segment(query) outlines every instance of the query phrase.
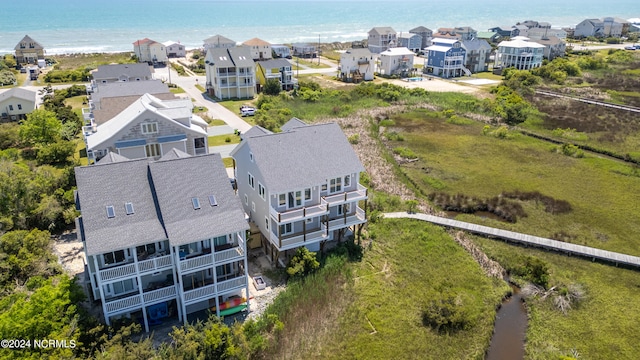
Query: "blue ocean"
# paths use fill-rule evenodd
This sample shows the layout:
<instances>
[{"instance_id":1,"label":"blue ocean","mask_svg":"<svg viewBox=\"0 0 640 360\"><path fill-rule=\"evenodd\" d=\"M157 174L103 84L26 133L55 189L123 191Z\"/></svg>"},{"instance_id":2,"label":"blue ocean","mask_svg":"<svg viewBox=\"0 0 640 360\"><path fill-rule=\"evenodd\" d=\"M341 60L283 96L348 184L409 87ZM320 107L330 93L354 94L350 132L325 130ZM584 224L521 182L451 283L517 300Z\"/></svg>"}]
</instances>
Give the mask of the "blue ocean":
<instances>
[{"instance_id":1,"label":"blue ocean","mask_svg":"<svg viewBox=\"0 0 640 360\"><path fill-rule=\"evenodd\" d=\"M206 0L38 0L28 1L0 0L0 54L10 53L26 33L43 45L47 54L132 51L134 41L147 37L160 42L179 41L189 49L201 47L205 38L218 34L240 42L256 37L274 43L351 41L364 39L373 26L391 26L398 32L405 32L417 26L425 26L434 30L440 27L471 26L480 32L495 26L510 25L529 19L549 22L555 27L574 26L584 19L611 16L627 19L640 17L640 0L539 0L531 2L507 0L409 0L405 1L357 0L330 1L314 0L260 0L244 0L228 1Z\"/></svg>"}]
</instances>

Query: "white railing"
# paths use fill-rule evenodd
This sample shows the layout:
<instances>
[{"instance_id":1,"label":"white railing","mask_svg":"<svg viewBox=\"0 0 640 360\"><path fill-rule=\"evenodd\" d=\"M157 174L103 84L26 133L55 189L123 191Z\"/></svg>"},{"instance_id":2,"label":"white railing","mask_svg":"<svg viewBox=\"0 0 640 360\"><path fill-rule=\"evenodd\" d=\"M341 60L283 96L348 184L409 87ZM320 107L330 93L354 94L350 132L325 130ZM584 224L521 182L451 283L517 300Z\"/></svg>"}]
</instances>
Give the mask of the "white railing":
<instances>
[{"instance_id":1,"label":"white railing","mask_svg":"<svg viewBox=\"0 0 640 360\"><path fill-rule=\"evenodd\" d=\"M171 267L172 263L171 259L171 255L167 255L159 257L153 258L141 261L138 262L138 270L140 273L144 272L155 271L160 270L167 267Z\"/></svg>"},{"instance_id":2,"label":"white railing","mask_svg":"<svg viewBox=\"0 0 640 360\"><path fill-rule=\"evenodd\" d=\"M240 277L218 283L217 286L217 292L220 293L238 288L241 288L247 285L246 284L247 279L246 275L245 275L240 276Z\"/></svg>"},{"instance_id":3,"label":"white railing","mask_svg":"<svg viewBox=\"0 0 640 360\"><path fill-rule=\"evenodd\" d=\"M278 239L278 236L271 231L271 240L280 250L295 247L303 244L317 242L325 239L326 231L326 226L324 230L322 228L309 231L306 232L306 237L303 233L297 235L291 236L287 235L283 236L282 240Z\"/></svg>"},{"instance_id":4,"label":"white railing","mask_svg":"<svg viewBox=\"0 0 640 360\"><path fill-rule=\"evenodd\" d=\"M198 268L208 266L212 266L213 262L211 254L205 254L207 255L202 255L189 259L180 261L180 267L181 271L186 271Z\"/></svg>"},{"instance_id":5,"label":"white railing","mask_svg":"<svg viewBox=\"0 0 640 360\"><path fill-rule=\"evenodd\" d=\"M349 215L345 218L344 216L340 216L340 217L329 221L329 229L330 231L351 226L362 223L366 222L364 210L359 207L356 207L356 213Z\"/></svg>"},{"instance_id":6,"label":"white railing","mask_svg":"<svg viewBox=\"0 0 640 360\"><path fill-rule=\"evenodd\" d=\"M239 247L235 247L230 249L220 251L216 251L214 254L214 258L216 263L232 259L238 257L242 257L243 253L243 249Z\"/></svg>"},{"instance_id":7,"label":"white railing","mask_svg":"<svg viewBox=\"0 0 640 360\"><path fill-rule=\"evenodd\" d=\"M176 294L176 288L175 285L173 285L159 289L143 293L143 297L145 304L153 301L164 300L168 300L174 298Z\"/></svg>"},{"instance_id":8,"label":"white railing","mask_svg":"<svg viewBox=\"0 0 640 360\"><path fill-rule=\"evenodd\" d=\"M106 281L120 278L129 277L137 272L136 271L135 264L132 263L107 269L101 270L99 272L100 277L102 281Z\"/></svg>"},{"instance_id":9,"label":"white railing","mask_svg":"<svg viewBox=\"0 0 640 360\"><path fill-rule=\"evenodd\" d=\"M325 201L322 199L321 204L313 206L306 207L280 212L270 206L270 212L271 216L275 221L279 223L284 222L289 222L323 215L328 214L328 209Z\"/></svg>"},{"instance_id":10,"label":"white railing","mask_svg":"<svg viewBox=\"0 0 640 360\"><path fill-rule=\"evenodd\" d=\"M215 293L216 286L214 284L187 291L184 292L184 297L185 303L195 301L204 298L209 297Z\"/></svg>"},{"instance_id":11,"label":"white railing","mask_svg":"<svg viewBox=\"0 0 640 360\"><path fill-rule=\"evenodd\" d=\"M110 302L105 302L105 308L107 313L110 313L140 306L142 303L140 295L137 294L132 296Z\"/></svg>"},{"instance_id":12,"label":"white railing","mask_svg":"<svg viewBox=\"0 0 640 360\"><path fill-rule=\"evenodd\" d=\"M323 199L331 206L333 206L342 203L364 200L367 199L367 188L358 183L357 189L350 191L346 191L342 193L332 195L324 196Z\"/></svg>"}]
</instances>

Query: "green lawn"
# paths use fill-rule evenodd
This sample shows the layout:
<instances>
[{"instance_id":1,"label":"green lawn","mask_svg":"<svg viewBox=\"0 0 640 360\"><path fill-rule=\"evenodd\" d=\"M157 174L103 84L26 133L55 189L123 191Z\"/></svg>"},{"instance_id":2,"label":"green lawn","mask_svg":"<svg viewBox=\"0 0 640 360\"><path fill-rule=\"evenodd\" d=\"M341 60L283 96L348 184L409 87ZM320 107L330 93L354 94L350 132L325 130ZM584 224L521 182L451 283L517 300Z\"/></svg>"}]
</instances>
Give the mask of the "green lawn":
<instances>
[{"instance_id":1,"label":"green lawn","mask_svg":"<svg viewBox=\"0 0 640 360\"><path fill-rule=\"evenodd\" d=\"M178 86L174 87L170 87L169 90L171 93L176 94L180 94L185 93L185 90L180 87L176 87Z\"/></svg>"},{"instance_id":2,"label":"green lawn","mask_svg":"<svg viewBox=\"0 0 640 360\"><path fill-rule=\"evenodd\" d=\"M563 356L570 356L572 350L576 351L581 359L634 359L638 357L638 346L640 335L636 325L640 322L640 278L637 271L624 269L583 259L527 248L509 245L499 241L476 237L474 241L492 258L507 266L514 266L518 258L524 256L532 256L543 260L549 266L550 286L578 284L583 288L586 294L586 298L565 315L554 307L550 296L545 300L530 300L526 303L529 310L529 325L526 336L527 340L525 350L527 359L559 359Z\"/></svg>"},{"instance_id":3,"label":"green lawn","mask_svg":"<svg viewBox=\"0 0 640 360\"><path fill-rule=\"evenodd\" d=\"M232 134L225 134L227 135L222 135L212 136L208 137L208 145L211 146L228 145L232 144L236 144L240 142L240 138L238 135ZM228 139L230 141L225 141Z\"/></svg>"},{"instance_id":4,"label":"green lawn","mask_svg":"<svg viewBox=\"0 0 640 360\"><path fill-rule=\"evenodd\" d=\"M534 201L520 202L528 216L519 218L515 224L469 215L459 215L458 219L545 237L559 237L571 242L640 256L640 247L636 236L640 231L640 170L620 162L588 155L580 160L551 151L553 144L514 133L510 134L511 138L503 139L482 135L483 124L475 123L460 125L448 123L437 114L422 111L394 117L396 126L391 129L401 134L405 140L392 142L391 147L407 147L419 156L419 161L404 165L403 169L412 181L426 193L441 191L450 194L461 193L470 196L485 198L497 196L504 191L539 191L544 195L569 202L573 210L568 213L555 215L544 211L544 206Z\"/></svg>"},{"instance_id":5,"label":"green lawn","mask_svg":"<svg viewBox=\"0 0 640 360\"><path fill-rule=\"evenodd\" d=\"M322 62L318 63L318 59L308 59L298 58L296 57L289 61L295 66L299 65L303 65L309 68L316 69L329 68L331 67L323 63Z\"/></svg>"},{"instance_id":6,"label":"green lawn","mask_svg":"<svg viewBox=\"0 0 640 360\"><path fill-rule=\"evenodd\" d=\"M229 157L227 158L223 158L222 160L225 167L226 168L233 168L233 158Z\"/></svg>"}]
</instances>

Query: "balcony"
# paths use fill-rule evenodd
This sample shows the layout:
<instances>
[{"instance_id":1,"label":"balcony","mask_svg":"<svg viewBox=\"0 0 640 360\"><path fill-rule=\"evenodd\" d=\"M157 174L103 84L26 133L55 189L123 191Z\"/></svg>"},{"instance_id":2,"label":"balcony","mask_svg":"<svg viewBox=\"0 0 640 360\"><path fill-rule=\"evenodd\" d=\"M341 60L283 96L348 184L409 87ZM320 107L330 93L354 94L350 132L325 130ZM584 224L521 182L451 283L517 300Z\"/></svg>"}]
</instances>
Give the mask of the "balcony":
<instances>
[{"instance_id":1,"label":"balcony","mask_svg":"<svg viewBox=\"0 0 640 360\"><path fill-rule=\"evenodd\" d=\"M193 303L203 299L210 298L215 294L216 290L216 284L211 284L206 286L200 287L192 290L184 291L184 298L185 304Z\"/></svg>"},{"instance_id":2,"label":"balcony","mask_svg":"<svg viewBox=\"0 0 640 360\"><path fill-rule=\"evenodd\" d=\"M109 281L122 278L127 278L133 276L136 272L136 268L134 263L130 263L123 265L105 269L99 270L99 275L103 282L105 281Z\"/></svg>"},{"instance_id":3,"label":"balcony","mask_svg":"<svg viewBox=\"0 0 640 360\"><path fill-rule=\"evenodd\" d=\"M342 193L331 195L323 196L323 200L327 202L329 206L333 206L345 203L350 202L358 201L367 199L368 195L368 189L358 183L356 190L346 191Z\"/></svg>"},{"instance_id":4,"label":"balcony","mask_svg":"<svg viewBox=\"0 0 640 360\"><path fill-rule=\"evenodd\" d=\"M365 212L361 207L356 207L356 212L353 214L345 216L341 216L338 218L329 221L328 230L331 231L364 223L366 220ZM323 223L323 229L327 230L326 223Z\"/></svg>"},{"instance_id":5,"label":"balcony","mask_svg":"<svg viewBox=\"0 0 640 360\"><path fill-rule=\"evenodd\" d=\"M133 310L142 305L141 295L137 294L131 296L112 301L106 301L105 306L106 312L109 313L118 312L128 310Z\"/></svg>"},{"instance_id":6,"label":"balcony","mask_svg":"<svg viewBox=\"0 0 640 360\"><path fill-rule=\"evenodd\" d=\"M328 214L328 203L322 198L321 204L313 206L305 207L279 212L271 206L270 211L270 215L275 221L279 223L296 221Z\"/></svg>"},{"instance_id":7,"label":"balcony","mask_svg":"<svg viewBox=\"0 0 640 360\"><path fill-rule=\"evenodd\" d=\"M323 225L321 228L307 229L306 233L299 233L284 235L279 238L277 234L270 232L270 238L271 242L277 246L280 251L297 247L308 243L312 243L320 241L326 240L326 226Z\"/></svg>"},{"instance_id":8,"label":"balcony","mask_svg":"<svg viewBox=\"0 0 640 360\"><path fill-rule=\"evenodd\" d=\"M161 256L148 259L138 262L138 270L140 273L160 271L166 269L171 268L172 262L171 255L164 255L166 256Z\"/></svg>"},{"instance_id":9,"label":"balcony","mask_svg":"<svg viewBox=\"0 0 640 360\"><path fill-rule=\"evenodd\" d=\"M214 263L213 257L211 253L207 253L184 260L180 260L180 268L182 272L190 271L208 267L212 267Z\"/></svg>"},{"instance_id":10,"label":"balcony","mask_svg":"<svg viewBox=\"0 0 640 360\"><path fill-rule=\"evenodd\" d=\"M177 293L175 285L171 285L166 287L146 292L143 293L143 297L145 304L147 303L159 301L165 301L169 300L174 299Z\"/></svg>"},{"instance_id":11,"label":"balcony","mask_svg":"<svg viewBox=\"0 0 640 360\"><path fill-rule=\"evenodd\" d=\"M247 279L246 275L242 274L240 276L232 279L220 282L217 285L217 291L220 295L220 293L228 292L241 289L245 287Z\"/></svg>"},{"instance_id":12,"label":"balcony","mask_svg":"<svg viewBox=\"0 0 640 360\"><path fill-rule=\"evenodd\" d=\"M369 60L367 59L358 59L357 64L360 65L367 65L369 64Z\"/></svg>"}]
</instances>

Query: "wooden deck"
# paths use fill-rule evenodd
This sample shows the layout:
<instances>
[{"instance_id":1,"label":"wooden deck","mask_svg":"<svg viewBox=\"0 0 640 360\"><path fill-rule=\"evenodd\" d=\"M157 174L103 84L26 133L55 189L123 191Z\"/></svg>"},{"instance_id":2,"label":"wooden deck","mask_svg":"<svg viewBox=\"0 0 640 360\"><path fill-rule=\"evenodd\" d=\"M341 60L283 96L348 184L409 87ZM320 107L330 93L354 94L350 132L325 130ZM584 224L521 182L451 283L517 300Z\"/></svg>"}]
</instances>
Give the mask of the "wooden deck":
<instances>
[{"instance_id":1,"label":"wooden deck","mask_svg":"<svg viewBox=\"0 0 640 360\"><path fill-rule=\"evenodd\" d=\"M633 256L564 242L520 233L489 227L421 213L416 213L397 212L393 213L385 213L384 218L410 218L430 222L435 224L467 231L473 233L491 237L495 237L521 244L533 246L560 252L568 253L592 259L636 267L640 267L640 257Z\"/></svg>"},{"instance_id":2,"label":"wooden deck","mask_svg":"<svg viewBox=\"0 0 640 360\"><path fill-rule=\"evenodd\" d=\"M536 90L535 92L538 94L554 97L569 99L582 102L589 104L601 106L611 108L633 112L640 113L640 108L632 106L615 104L607 102L594 100L590 99L566 95L564 94L547 91Z\"/></svg>"}]
</instances>

